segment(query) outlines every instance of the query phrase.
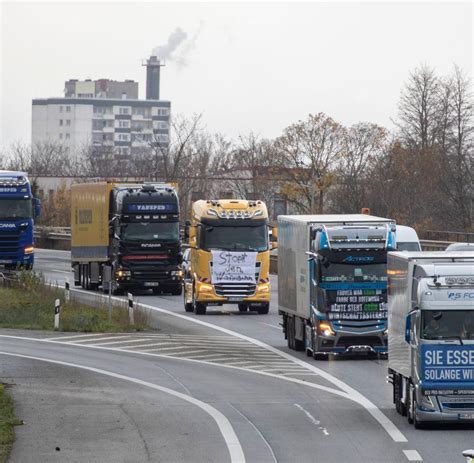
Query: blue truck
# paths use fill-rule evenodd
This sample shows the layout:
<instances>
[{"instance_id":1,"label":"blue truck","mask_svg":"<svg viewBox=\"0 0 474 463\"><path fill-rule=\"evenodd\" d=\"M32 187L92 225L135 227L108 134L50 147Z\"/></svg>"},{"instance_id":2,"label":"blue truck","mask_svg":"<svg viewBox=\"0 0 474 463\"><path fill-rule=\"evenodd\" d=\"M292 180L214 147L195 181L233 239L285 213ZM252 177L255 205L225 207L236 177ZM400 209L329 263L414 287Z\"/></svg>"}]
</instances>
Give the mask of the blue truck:
<instances>
[{"instance_id":1,"label":"blue truck","mask_svg":"<svg viewBox=\"0 0 474 463\"><path fill-rule=\"evenodd\" d=\"M290 349L305 350L308 355L320 360L328 359L328 355L355 353L382 354L387 353L387 252L396 249L396 225L393 220L363 214L343 215L317 215L279 216L278 221L279 254L278 259L278 284L279 312L283 318L283 330Z\"/></svg>"},{"instance_id":2,"label":"blue truck","mask_svg":"<svg viewBox=\"0 0 474 463\"><path fill-rule=\"evenodd\" d=\"M0 266L7 270L12 270L24 268L29 270L33 268L34 258L34 220L40 213L40 200L33 197L31 185L25 172L0 170Z\"/></svg>"}]
</instances>

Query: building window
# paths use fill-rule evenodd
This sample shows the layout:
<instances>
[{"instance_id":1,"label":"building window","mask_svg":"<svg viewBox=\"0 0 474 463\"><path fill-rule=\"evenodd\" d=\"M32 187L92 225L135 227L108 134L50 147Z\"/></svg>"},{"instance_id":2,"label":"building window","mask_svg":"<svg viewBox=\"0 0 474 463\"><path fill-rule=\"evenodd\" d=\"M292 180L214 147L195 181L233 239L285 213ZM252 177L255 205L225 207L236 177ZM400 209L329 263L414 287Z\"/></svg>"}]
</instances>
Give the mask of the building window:
<instances>
[{"instance_id":1,"label":"building window","mask_svg":"<svg viewBox=\"0 0 474 463\"><path fill-rule=\"evenodd\" d=\"M121 155L128 155L129 153L129 148L127 147L119 147L118 150Z\"/></svg>"},{"instance_id":2,"label":"building window","mask_svg":"<svg viewBox=\"0 0 474 463\"><path fill-rule=\"evenodd\" d=\"M61 118L59 121L59 126L63 126L63 121Z\"/></svg>"},{"instance_id":3,"label":"building window","mask_svg":"<svg viewBox=\"0 0 474 463\"><path fill-rule=\"evenodd\" d=\"M71 124L71 120L66 120L66 126L70 126Z\"/></svg>"},{"instance_id":4,"label":"building window","mask_svg":"<svg viewBox=\"0 0 474 463\"><path fill-rule=\"evenodd\" d=\"M129 141L129 134L121 133L119 134L118 135L118 140L121 141Z\"/></svg>"},{"instance_id":5,"label":"building window","mask_svg":"<svg viewBox=\"0 0 474 463\"><path fill-rule=\"evenodd\" d=\"M130 128L130 121L128 120L119 120L119 127L122 128Z\"/></svg>"},{"instance_id":6,"label":"building window","mask_svg":"<svg viewBox=\"0 0 474 463\"><path fill-rule=\"evenodd\" d=\"M70 139L70 134L68 133L67 132L65 136L66 140Z\"/></svg>"},{"instance_id":7,"label":"building window","mask_svg":"<svg viewBox=\"0 0 474 463\"><path fill-rule=\"evenodd\" d=\"M167 130L168 128L168 123L164 121L157 121L157 129L163 130Z\"/></svg>"},{"instance_id":8,"label":"building window","mask_svg":"<svg viewBox=\"0 0 474 463\"><path fill-rule=\"evenodd\" d=\"M66 106L66 112L71 112L71 106Z\"/></svg>"},{"instance_id":9,"label":"building window","mask_svg":"<svg viewBox=\"0 0 474 463\"><path fill-rule=\"evenodd\" d=\"M63 113L63 106L60 106L59 108L59 112L62 113Z\"/></svg>"},{"instance_id":10,"label":"building window","mask_svg":"<svg viewBox=\"0 0 474 463\"><path fill-rule=\"evenodd\" d=\"M94 106L93 110L94 114L104 114L105 112L105 108L100 106Z\"/></svg>"},{"instance_id":11,"label":"building window","mask_svg":"<svg viewBox=\"0 0 474 463\"><path fill-rule=\"evenodd\" d=\"M158 143L165 144L169 142L169 139L168 135L164 134L155 134L155 138Z\"/></svg>"},{"instance_id":12,"label":"building window","mask_svg":"<svg viewBox=\"0 0 474 463\"><path fill-rule=\"evenodd\" d=\"M119 110L119 114L124 115L128 115L129 113L130 108L126 107L120 107Z\"/></svg>"},{"instance_id":13,"label":"building window","mask_svg":"<svg viewBox=\"0 0 474 463\"><path fill-rule=\"evenodd\" d=\"M169 114L169 108L158 108L158 115L161 116L168 116Z\"/></svg>"}]
</instances>

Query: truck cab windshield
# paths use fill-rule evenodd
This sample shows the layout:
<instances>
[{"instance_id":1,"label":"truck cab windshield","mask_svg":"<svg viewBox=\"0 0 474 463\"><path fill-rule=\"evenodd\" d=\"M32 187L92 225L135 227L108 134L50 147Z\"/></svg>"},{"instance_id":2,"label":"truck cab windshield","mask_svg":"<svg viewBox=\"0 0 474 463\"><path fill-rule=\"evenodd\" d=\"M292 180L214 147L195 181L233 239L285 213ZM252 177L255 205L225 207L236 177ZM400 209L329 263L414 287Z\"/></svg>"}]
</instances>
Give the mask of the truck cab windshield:
<instances>
[{"instance_id":1,"label":"truck cab windshield","mask_svg":"<svg viewBox=\"0 0 474 463\"><path fill-rule=\"evenodd\" d=\"M179 241L179 222L132 222L130 223L122 224L122 239L126 241Z\"/></svg>"},{"instance_id":2,"label":"truck cab windshield","mask_svg":"<svg viewBox=\"0 0 474 463\"><path fill-rule=\"evenodd\" d=\"M0 199L0 220L23 219L27 219L32 217L32 203L31 199Z\"/></svg>"},{"instance_id":3,"label":"truck cab windshield","mask_svg":"<svg viewBox=\"0 0 474 463\"><path fill-rule=\"evenodd\" d=\"M387 281L386 264L382 263L358 265L351 264L333 263L326 261L321 266L321 282L374 282Z\"/></svg>"},{"instance_id":4,"label":"truck cab windshield","mask_svg":"<svg viewBox=\"0 0 474 463\"><path fill-rule=\"evenodd\" d=\"M436 311L430 310L424 310L421 316L421 338L429 340L453 339L470 340L474 340L474 310L440 310Z\"/></svg>"},{"instance_id":5,"label":"truck cab windshield","mask_svg":"<svg viewBox=\"0 0 474 463\"><path fill-rule=\"evenodd\" d=\"M268 231L266 223L258 226L218 226L202 225L201 230L200 247L205 250L216 249L232 251L255 251L260 252L268 250Z\"/></svg>"}]
</instances>

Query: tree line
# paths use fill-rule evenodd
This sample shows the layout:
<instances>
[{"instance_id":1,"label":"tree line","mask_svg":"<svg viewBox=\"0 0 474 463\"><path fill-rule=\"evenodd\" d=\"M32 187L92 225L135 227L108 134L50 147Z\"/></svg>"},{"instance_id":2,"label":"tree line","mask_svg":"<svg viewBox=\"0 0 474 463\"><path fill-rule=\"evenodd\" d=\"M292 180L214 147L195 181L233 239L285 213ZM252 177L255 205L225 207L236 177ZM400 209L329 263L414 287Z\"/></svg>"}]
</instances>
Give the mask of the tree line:
<instances>
[{"instance_id":1,"label":"tree line","mask_svg":"<svg viewBox=\"0 0 474 463\"><path fill-rule=\"evenodd\" d=\"M53 142L29 146L15 143L1 155L0 168L26 170L31 176L54 175L101 178L129 177L177 183L184 216L188 214L191 201L200 198L216 198L222 195L251 199L262 199L271 205L275 198L283 198L290 213L356 213L367 206L373 214L394 218L399 223L415 226L419 231L430 229L473 231L473 171L474 149L473 99L470 79L456 65L449 76L440 76L430 67L422 65L410 74L401 91L393 129L389 130L374 123L366 122L345 126L324 113L316 113L287 127L275 139L266 139L253 132L231 141L222 135L211 133L204 127L201 115L173 117L170 126L170 142L166 145L157 139L152 139L146 149L129 157L118 156L112 148L85 146L72 153L63 145ZM51 205L51 221L61 221L53 214L59 204Z\"/></svg>"}]
</instances>

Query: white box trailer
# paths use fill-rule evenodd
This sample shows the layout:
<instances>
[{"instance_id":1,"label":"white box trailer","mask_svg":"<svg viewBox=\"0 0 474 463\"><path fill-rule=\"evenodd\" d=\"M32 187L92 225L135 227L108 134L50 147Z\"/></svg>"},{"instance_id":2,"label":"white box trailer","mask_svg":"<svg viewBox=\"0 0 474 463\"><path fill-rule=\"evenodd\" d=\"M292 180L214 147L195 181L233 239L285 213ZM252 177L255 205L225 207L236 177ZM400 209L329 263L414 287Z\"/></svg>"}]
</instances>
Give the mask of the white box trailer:
<instances>
[{"instance_id":1,"label":"white box trailer","mask_svg":"<svg viewBox=\"0 0 474 463\"><path fill-rule=\"evenodd\" d=\"M408 415L408 421L418 427L429 421L459 422L464 421L474 421L474 252L391 252L388 256L388 329L389 377L393 385L393 400L399 414Z\"/></svg>"},{"instance_id":2,"label":"white box trailer","mask_svg":"<svg viewBox=\"0 0 474 463\"><path fill-rule=\"evenodd\" d=\"M395 222L390 219L361 214L342 215L303 215L278 217L278 296L279 312L283 317L283 329L290 349L305 350L316 358L324 358L330 353L341 353L361 350L367 352L386 352L386 265L387 249L395 249Z\"/></svg>"}]
</instances>

